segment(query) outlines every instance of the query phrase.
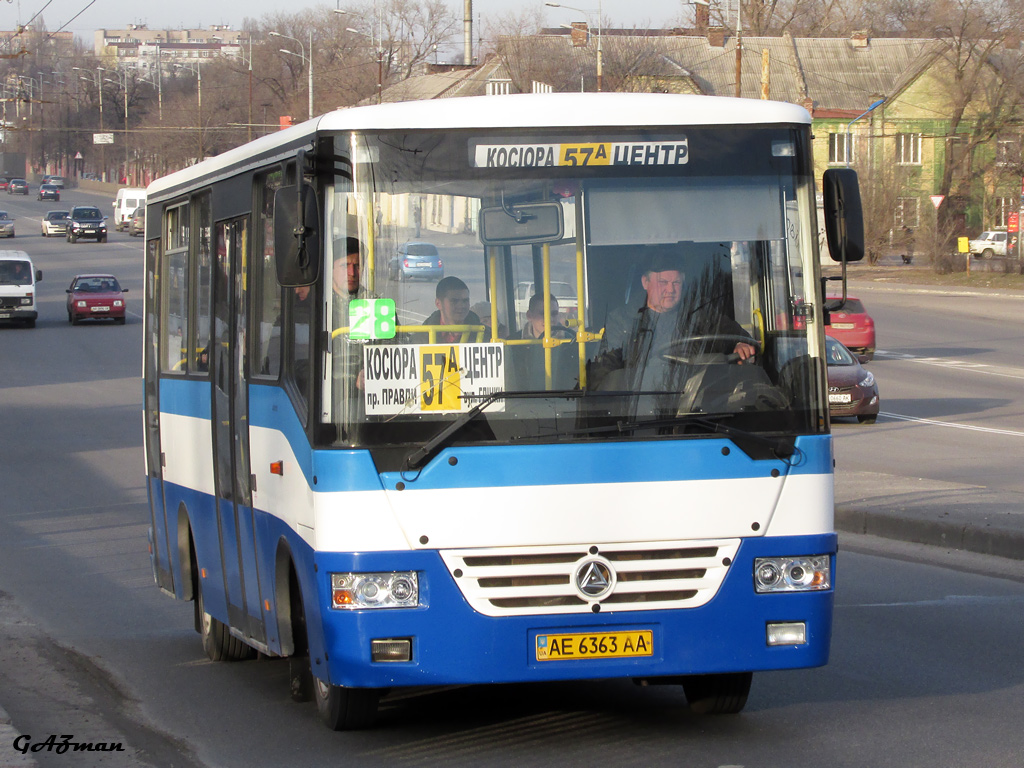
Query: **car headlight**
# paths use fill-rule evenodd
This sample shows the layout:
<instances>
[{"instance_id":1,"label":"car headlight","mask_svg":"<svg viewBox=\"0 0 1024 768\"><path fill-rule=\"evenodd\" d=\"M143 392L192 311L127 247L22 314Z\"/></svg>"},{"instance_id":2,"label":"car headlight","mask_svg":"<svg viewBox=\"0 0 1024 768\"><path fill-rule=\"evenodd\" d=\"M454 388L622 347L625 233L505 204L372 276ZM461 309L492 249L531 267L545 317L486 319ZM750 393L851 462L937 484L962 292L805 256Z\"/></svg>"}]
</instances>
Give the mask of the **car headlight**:
<instances>
[{"instance_id":1,"label":"car headlight","mask_svg":"<svg viewBox=\"0 0 1024 768\"><path fill-rule=\"evenodd\" d=\"M87 306L87 302L85 301L76 301L76 306L83 308Z\"/></svg>"},{"instance_id":2,"label":"car headlight","mask_svg":"<svg viewBox=\"0 0 1024 768\"><path fill-rule=\"evenodd\" d=\"M869 387L874 385L875 381L873 374L870 372L866 372L866 376L857 385L864 387Z\"/></svg>"},{"instance_id":3,"label":"car headlight","mask_svg":"<svg viewBox=\"0 0 1024 768\"><path fill-rule=\"evenodd\" d=\"M20 304L24 306L27 305L31 305L32 303L32 297L30 296L25 296L27 297L22 297L20 300Z\"/></svg>"},{"instance_id":4,"label":"car headlight","mask_svg":"<svg viewBox=\"0 0 1024 768\"><path fill-rule=\"evenodd\" d=\"M758 593L812 591L826 590L831 587L830 574L830 556L826 555L810 556L756 558L754 562L754 575L755 589Z\"/></svg>"},{"instance_id":5,"label":"car headlight","mask_svg":"<svg viewBox=\"0 0 1024 768\"><path fill-rule=\"evenodd\" d=\"M336 609L406 608L418 606L418 578L415 572L386 572L382 573L331 573L331 607Z\"/></svg>"},{"instance_id":6,"label":"car headlight","mask_svg":"<svg viewBox=\"0 0 1024 768\"><path fill-rule=\"evenodd\" d=\"M114 308L115 307L122 307L123 305L123 301L119 300L115 300L113 303Z\"/></svg>"}]
</instances>

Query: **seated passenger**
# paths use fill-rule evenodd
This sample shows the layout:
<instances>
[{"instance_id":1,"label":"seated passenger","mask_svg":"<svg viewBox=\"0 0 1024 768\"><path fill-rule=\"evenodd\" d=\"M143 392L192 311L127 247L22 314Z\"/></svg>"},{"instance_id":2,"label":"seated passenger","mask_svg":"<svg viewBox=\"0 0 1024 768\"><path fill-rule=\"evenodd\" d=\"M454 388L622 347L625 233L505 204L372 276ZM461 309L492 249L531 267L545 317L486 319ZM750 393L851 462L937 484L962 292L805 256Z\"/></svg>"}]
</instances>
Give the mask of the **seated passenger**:
<instances>
[{"instance_id":1,"label":"seated passenger","mask_svg":"<svg viewBox=\"0 0 1024 768\"><path fill-rule=\"evenodd\" d=\"M544 339L544 310L543 297L539 294L535 294L530 298L526 317L527 321L515 338L521 339ZM560 339L570 339L575 338L575 333L569 328L560 322L561 318L560 308L556 297L551 294L550 299L551 325L551 338Z\"/></svg>"},{"instance_id":2,"label":"seated passenger","mask_svg":"<svg viewBox=\"0 0 1024 768\"><path fill-rule=\"evenodd\" d=\"M474 304L471 309L471 312L479 317L482 325L486 328L484 336L484 341L491 341L493 336L492 332L491 323L492 319L491 314L491 304L486 301L481 301ZM508 330L504 324L498 323L497 337L502 339L507 338Z\"/></svg>"},{"instance_id":3,"label":"seated passenger","mask_svg":"<svg viewBox=\"0 0 1024 768\"><path fill-rule=\"evenodd\" d=\"M460 278L450 276L439 280L435 293L435 304L437 308L423 323L423 325L455 326L468 325L482 325L480 317L470 310L470 296L468 287ZM438 331L435 336L437 342L448 343L458 343L462 337L462 331Z\"/></svg>"}]
</instances>

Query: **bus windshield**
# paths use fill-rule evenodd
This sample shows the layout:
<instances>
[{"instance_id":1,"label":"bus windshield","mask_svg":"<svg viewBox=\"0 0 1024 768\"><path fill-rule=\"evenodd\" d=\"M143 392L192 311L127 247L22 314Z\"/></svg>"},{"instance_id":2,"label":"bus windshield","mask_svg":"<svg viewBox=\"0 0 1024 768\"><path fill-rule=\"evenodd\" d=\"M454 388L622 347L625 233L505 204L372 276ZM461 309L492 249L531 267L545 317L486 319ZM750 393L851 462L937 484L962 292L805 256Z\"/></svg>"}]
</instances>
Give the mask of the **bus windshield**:
<instances>
[{"instance_id":1,"label":"bus windshield","mask_svg":"<svg viewBox=\"0 0 1024 768\"><path fill-rule=\"evenodd\" d=\"M719 431L786 438L826 431L827 415L819 393L821 351L807 325L815 286L804 284L817 257L812 176L802 164L807 128L702 127L679 130L533 131L528 135L474 131L417 131L339 134L335 138L333 183L327 186L323 351L319 402L321 443L405 452L438 436L462 413L473 417L451 440L464 445L702 437Z\"/></svg>"}]
</instances>

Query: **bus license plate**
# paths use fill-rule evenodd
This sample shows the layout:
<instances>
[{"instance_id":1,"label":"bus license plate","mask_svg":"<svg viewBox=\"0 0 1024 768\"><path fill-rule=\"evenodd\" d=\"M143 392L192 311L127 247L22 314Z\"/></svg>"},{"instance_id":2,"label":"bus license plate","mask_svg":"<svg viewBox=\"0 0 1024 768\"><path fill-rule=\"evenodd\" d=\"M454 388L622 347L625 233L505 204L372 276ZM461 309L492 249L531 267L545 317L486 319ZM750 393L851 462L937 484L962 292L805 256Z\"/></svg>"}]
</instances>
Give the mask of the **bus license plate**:
<instances>
[{"instance_id":1,"label":"bus license plate","mask_svg":"<svg viewBox=\"0 0 1024 768\"><path fill-rule=\"evenodd\" d=\"M539 634L536 638L536 661L571 660L605 658L621 658L653 656L653 634L652 630L636 630L599 633Z\"/></svg>"}]
</instances>

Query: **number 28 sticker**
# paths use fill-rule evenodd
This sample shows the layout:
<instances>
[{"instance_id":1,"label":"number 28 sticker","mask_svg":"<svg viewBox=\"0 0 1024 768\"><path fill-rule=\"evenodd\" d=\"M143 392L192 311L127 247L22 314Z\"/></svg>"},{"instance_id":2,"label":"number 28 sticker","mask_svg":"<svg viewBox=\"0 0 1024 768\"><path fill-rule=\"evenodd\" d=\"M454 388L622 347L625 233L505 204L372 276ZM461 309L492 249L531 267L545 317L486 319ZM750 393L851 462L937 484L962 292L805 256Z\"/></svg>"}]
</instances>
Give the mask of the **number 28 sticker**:
<instances>
[{"instance_id":1,"label":"number 28 sticker","mask_svg":"<svg viewBox=\"0 0 1024 768\"><path fill-rule=\"evenodd\" d=\"M393 299L353 299L349 305L349 321L350 325L349 338L353 340L368 340L391 339L395 337L397 325L395 303Z\"/></svg>"}]
</instances>

